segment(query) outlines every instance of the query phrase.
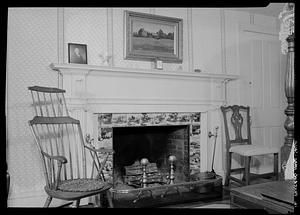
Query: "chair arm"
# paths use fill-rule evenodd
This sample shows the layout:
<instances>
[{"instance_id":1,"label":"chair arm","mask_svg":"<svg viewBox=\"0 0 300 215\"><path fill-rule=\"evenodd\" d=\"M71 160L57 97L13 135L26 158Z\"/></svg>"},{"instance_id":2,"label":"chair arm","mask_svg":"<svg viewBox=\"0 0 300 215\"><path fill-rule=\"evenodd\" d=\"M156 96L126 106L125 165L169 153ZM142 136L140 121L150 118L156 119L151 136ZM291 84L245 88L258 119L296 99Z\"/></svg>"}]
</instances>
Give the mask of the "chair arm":
<instances>
[{"instance_id":1,"label":"chair arm","mask_svg":"<svg viewBox=\"0 0 300 215\"><path fill-rule=\"evenodd\" d=\"M43 154L44 155L50 159L53 159L58 161L62 163L67 163L67 159L63 156L52 156L44 152L42 152Z\"/></svg>"},{"instance_id":2,"label":"chair arm","mask_svg":"<svg viewBox=\"0 0 300 215\"><path fill-rule=\"evenodd\" d=\"M67 163L67 159L63 156L58 156L60 155L54 156L52 156L44 152L42 152L43 155L50 159L50 161L53 160L57 160L58 162L57 176L56 176L54 184L54 190L57 190L58 189L58 185L60 181L60 176L61 172L62 164Z\"/></svg>"}]
</instances>

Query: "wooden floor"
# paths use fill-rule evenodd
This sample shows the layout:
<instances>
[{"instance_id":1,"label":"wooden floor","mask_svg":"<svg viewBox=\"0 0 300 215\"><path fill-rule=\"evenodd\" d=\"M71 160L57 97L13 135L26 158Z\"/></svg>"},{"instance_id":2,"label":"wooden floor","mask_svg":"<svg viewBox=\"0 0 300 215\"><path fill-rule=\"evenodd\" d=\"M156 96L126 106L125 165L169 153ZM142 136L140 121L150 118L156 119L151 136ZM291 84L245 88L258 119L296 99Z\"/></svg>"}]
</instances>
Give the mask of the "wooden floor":
<instances>
[{"instance_id":1,"label":"wooden floor","mask_svg":"<svg viewBox=\"0 0 300 215\"><path fill-rule=\"evenodd\" d=\"M222 198L209 200L207 201L201 201L186 203L183 204L169 205L161 208L221 208L236 209L236 207L231 205L230 202L230 189L233 188L239 187L242 185L240 185L235 182L230 182L229 186L225 187L224 185L223 188L223 194ZM258 178L251 181L251 184L257 184L271 181L274 179L272 178L266 179L262 178Z\"/></svg>"},{"instance_id":2,"label":"wooden floor","mask_svg":"<svg viewBox=\"0 0 300 215\"><path fill-rule=\"evenodd\" d=\"M229 192L225 189L223 189L223 195L221 198L213 199L205 201L199 201L186 203L173 205L170 205L162 207L160 208L231 208L230 203L230 196Z\"/></svg>"},{"instance_id":3,"label":"wooden floor","mask_svg":"<svg viewBox=\"0 0 300 215\"><path fill-rule=\"evenodd\" d=\"M230 204L230 189L238 187L242 185L240 185L234 182L233 182L227 187L223 186L222 197L217 198L204 201L196 201L184 203L182 203L170 205L159 207L160 208L208 208L212 209L216 208L221 209L235 209L237 208L231 205ZM252 184L256 184L265 182L272 181L272 179L255 179L255 180L250 183ZM84 206L79 206L82 207L95 207L92 205L82 205Z\"/></svg>"}]
</instances>

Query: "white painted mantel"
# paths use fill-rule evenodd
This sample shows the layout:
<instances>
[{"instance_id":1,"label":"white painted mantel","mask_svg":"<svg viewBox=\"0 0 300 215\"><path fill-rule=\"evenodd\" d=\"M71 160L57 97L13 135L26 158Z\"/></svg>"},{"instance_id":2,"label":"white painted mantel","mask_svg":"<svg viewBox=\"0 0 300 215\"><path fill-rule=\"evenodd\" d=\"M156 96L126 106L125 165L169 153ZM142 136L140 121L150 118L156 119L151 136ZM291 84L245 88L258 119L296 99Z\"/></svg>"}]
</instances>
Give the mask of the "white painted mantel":
<instances>
[{"instance_id":1,"label":"white painted mantel","mask_svg":"<svg viewBox=\"0 0 300 215\"><path fill-rule=\"evenodd\" d=\"M80 120L85 133L93 134L95 139L97 133L95 129L96 122L95 121L94 113L133 113L156 112L201 112L201 146L201 153L208 157L207 144L208 140L207 133L211 130L211 120L215 117L210 115L223 104L226 103L226 82L235 80L239 77L235 75L190 72L184 71L170 71L151 69L143 69L97 66L82 64L55 64L53 63L49 66L60 74L59 88L66 90L66 98L67 104L72 116ZM210 161L207 159L202 161L201 166L205 166L203 170L210 168L208 164Z\"/></svg>"},{"instance_id":2,"label":"white painted mantel","mask_svg":"<svg viewBox=\"0 0 300 215\"><path fill-rule=\"evenodd\" d=\"M178 107L174 111L207 111L207 105L226 102L225 87L227 81L238 79L238 76L234 75L202 73L178 71L173 71L112 67L96 66L81 64L49 64L53 70L58 71L61 75L60 87L66 90L66 97L71 106L86 105L96 111L105 112L125 112L140 111L138 107L131 109L127 109L116 107L105 108L110 105L139 105L148 106L141 111L160 111L152 106L173 105L180 105L197 106L196 110L183 110ZM102 107L97 107L100 103ZM164 111L171 111L173 110L161 110ZM199 110L199 105L202 106Z\"/></svg>"}]
</instances>

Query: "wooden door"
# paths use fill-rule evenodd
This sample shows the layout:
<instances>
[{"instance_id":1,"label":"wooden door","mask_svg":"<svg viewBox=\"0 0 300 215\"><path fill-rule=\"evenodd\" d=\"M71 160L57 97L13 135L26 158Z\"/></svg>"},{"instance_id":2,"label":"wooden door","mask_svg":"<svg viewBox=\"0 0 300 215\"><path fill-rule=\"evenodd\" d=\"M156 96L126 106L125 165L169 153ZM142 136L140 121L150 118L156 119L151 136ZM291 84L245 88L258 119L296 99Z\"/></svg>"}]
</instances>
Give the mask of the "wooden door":
<instances>
[{"instance_id":1,"label":"wooden door","mask_svg":"<svg viewBox=\"0 0 300 215\"><path fill-rule=\"evenodd\" d=\"M286 101L284 95L284 77L286 65L286 56L282 55L280 49L280 43L277 30L249 25L248 25L240 28L239 43L239 69L240 73L239 94L239 98L240 104L251 106L252 136L252 143L270 146L276 146L280 147L284 141L284 110ZM266 157L260 156L252 160L251 172L262 173L272 171L273 165L273 156L271 155Z\"/></svg>"}]
</instances>

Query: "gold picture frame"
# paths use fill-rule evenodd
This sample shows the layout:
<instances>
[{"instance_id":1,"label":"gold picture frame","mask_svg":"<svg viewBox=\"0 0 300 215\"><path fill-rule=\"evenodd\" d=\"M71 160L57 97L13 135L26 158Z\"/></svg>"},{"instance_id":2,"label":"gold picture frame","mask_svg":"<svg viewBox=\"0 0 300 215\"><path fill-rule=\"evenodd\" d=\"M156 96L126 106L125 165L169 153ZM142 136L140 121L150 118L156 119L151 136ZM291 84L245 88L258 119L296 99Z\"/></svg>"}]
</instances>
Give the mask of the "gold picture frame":
<instances>
[{"instance_id":1,"label":"gold picture frame","mask_svg":"<svg viewBox=\"0 0 300 215\"><path fill-rule=\"evenodd\" d=\"M183 57L183 20L178 18L169 17L150 14L136 12L130 11L124 11L126 31L125 32L125 54L124 58L131 60L144 60L155 61L159 60L165 62L182 63Z\"/></svg>"}]
</instances>

